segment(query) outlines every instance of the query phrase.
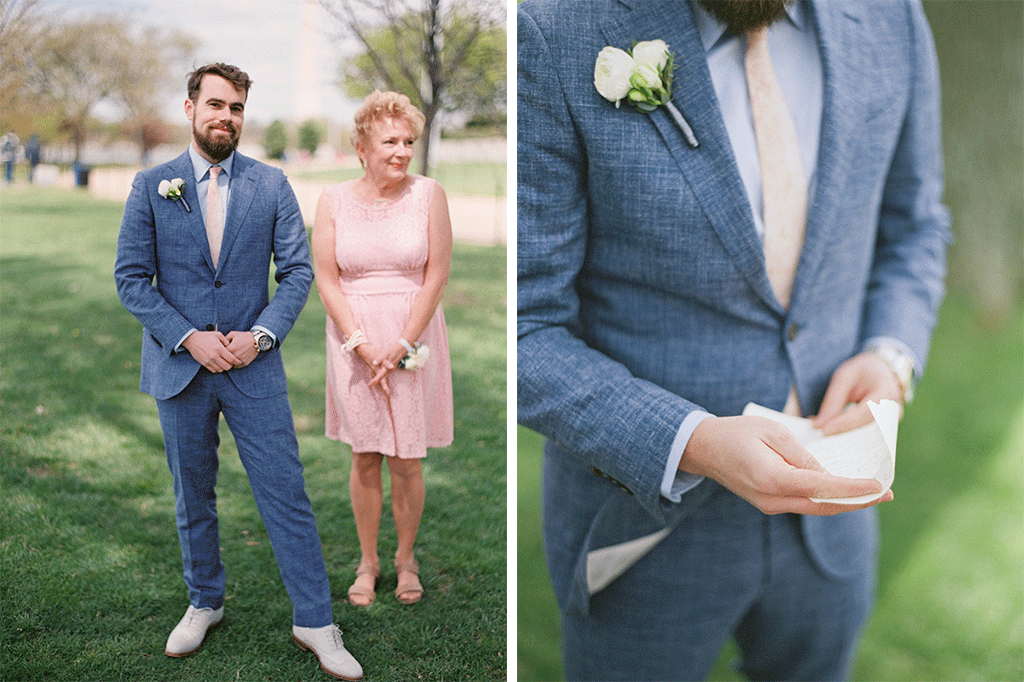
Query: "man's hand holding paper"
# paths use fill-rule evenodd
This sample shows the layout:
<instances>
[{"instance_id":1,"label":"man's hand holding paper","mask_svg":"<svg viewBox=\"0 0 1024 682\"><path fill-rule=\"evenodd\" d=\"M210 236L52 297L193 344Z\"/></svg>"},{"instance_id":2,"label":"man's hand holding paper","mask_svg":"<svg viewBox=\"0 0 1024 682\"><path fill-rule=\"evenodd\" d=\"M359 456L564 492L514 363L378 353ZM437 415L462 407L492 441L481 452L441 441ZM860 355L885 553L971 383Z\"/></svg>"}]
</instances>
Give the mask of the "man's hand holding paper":
<instances>
[{"instance_id":1,"label":"man's hand holding paper","mask_svg":"<svg viewBox=\"0 0 1024 682\"><path fill-rule=\"evenodd\" d=\"M876 501L893 483L898 424L900 415L900 405L894 401L885 399L878 403L868 401L866 405L874 419L869 423L847 432L829 436L816 429L812 420L783 414L752 403L746 407L743 414L747 416L761 416L783 424L827 472L835 476L854 479L872 478L880 483L883 492L838 498L813 497L813 501L837 504L856 505Z\"/></svg>"},{"instance_id":2,"label":"man's hand holding paper","mask_svg":"<svg viewBox=\"0 0 1024 682\"><path fill-rule=\"evenodd\" d=\"M769 514L788 513L828 516L892 500L888 485L876 478L875 470L854 476L838 474L828 469L808 443L822 439L820 432L815 432L810 420L792 417L756 405L742 416L707 419L696 427L680 463L680 470L712 478L762 511Z\"/></svg>"}]
</instances>

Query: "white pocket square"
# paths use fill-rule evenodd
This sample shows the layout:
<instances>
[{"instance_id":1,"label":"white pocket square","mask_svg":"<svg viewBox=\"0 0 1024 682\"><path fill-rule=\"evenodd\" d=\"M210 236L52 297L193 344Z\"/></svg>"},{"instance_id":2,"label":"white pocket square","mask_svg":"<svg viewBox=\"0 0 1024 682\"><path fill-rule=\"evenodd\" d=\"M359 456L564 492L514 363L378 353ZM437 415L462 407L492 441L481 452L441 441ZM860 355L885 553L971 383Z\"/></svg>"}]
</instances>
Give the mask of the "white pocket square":
<instances>
[{"instance_id":1,"label":"white pocket square","mask_svg":"<svg viewBox=\"0 0 1024 682\"><path fill-rule=\"evenodd\" d=\"M671 532L671 528L665 528L652 534L626 542L601 548L588 552L587 557L587 582L589 593L594 594L601 590L617 578L654 547Z\"/></svg>"}]
</instances>

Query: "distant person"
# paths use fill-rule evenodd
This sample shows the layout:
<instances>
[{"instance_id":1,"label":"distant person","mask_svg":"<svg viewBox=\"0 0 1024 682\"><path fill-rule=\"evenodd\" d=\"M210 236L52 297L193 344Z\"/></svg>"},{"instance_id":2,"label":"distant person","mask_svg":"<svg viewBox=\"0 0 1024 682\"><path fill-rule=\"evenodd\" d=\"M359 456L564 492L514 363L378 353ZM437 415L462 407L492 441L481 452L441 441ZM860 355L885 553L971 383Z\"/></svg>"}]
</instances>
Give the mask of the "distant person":
<instances>
[{"instance_id":1,"label":"distant person","mask_svg":"<svg viewBox=\"0 0 1024 682\"><path fill-rule=\"evenodd\" d=\"M191 123L192 141L187 151L175 160L138 173L127 202L119 236L115 275L120 302L144 325L141 388L156 399L175 491L177 523L190 606L170 635L164 652L171 658L195 654L210 629L224 616L225 569L221 561L215 488L218 465L218 425L221 412L233 434L293 607L293 639L300 648L312 650L327 673L345 680L360 680L363 668L344 648L339 628L333 624L331 594L317 526L306 494L280 348L306 302L313 277L304 223L293 192L282 172L237 153L250 79L236 67L218 63L202 66L189 76L184 112ZM272 299L268 297L268 269L273 258L278 285Z\"/></svg>"},{"instance_id":2,"label":"distant person","mask_svg":"<svg viewBox=\"0 0 1024 682\"><path fill-rule=\"evenodd\" d=\"M382 461L386 459L390 473L392 505L398 545L395 555L396 599L405 604L417 603L423 595L414 545L424 506L425 490L421 462L429 447L449 446L453 439L452 382L445 321L440 302L450 274L452 237L446 194L437 181L407 172L414 146L426 119L403 94L373 92L356 113L353 142L365 175L325 189L318 203L312 242L320 295L327 311L326 436L347 443L352 449L351 498L362 554L348 597L353 605L366 606L374 602L380 570L377 542L382 506Z\"/></svg>"},{"instance_id":3,"label":"distant person","mask_svg":"<svg viewBox=\"0 0 1024 682\"><path fill-rule=\"evenodd\" d=\"M5 135L4 140L0 152L4 161L6 182L9 184L13 183L14 171L20 141L18 136L12 132Z\"/></svg>"},{"instance_id":4,"label":"distant person","mask_svg":"<svg viewBox=\"0 0 1024 682\"><path fill-rule=\"evenodd\" d=\"M28 178L30 185L34 180L35 169L40 162L41 156L41 142L38 134L33 133L30 137L25 146L25 157L28 163Z\"/></svg>"}]
</instances>

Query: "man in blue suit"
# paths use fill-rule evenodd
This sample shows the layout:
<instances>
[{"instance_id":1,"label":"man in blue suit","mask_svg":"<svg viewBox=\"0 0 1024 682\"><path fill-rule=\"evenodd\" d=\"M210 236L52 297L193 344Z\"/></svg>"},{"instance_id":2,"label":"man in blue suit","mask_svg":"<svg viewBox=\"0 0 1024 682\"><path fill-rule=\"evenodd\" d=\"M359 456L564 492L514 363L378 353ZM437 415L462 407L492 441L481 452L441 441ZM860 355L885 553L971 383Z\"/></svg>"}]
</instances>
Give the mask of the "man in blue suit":
<instances>
[{"instance_id":1,"label":"man in blue suit","mask_svg":"<svg viewBox=\"0 0 1024 682\"><path fill-rule=\"evenodd\" d=\"M223 414L234 436L293 607L293 639L300 648L312 650L326 672L342 679L360 680L363 669L346 650L332 616L331 595L318 532L304 483L280 348L306 302L313 278L305 227L295 196L281 171L236 153L250 81L237 67L219 63L201 67L189 76L185 112L192 125L192 143L179 158L136 175L120 228L115 276L120 301L144 325L140 389L156 398L175 493L177 524L190 606L169 638L164 653L177 658L197 652L207 634L222 618L226 574L220 556L215 493L219 415ZM278 286L272 299L267 293L271 257Z\"/></svg>"},{"instance_id":2,"label":"man in blue suit","mask_svg":"<svg viewBox=\"0 0 1024 682\"><path fill-rule=\"evenodd\" d=\"M878 482L827 475L784 427L741 413L748 401L814 419L829 434L868 422L867 400L906 400L923 367L943 288L949 214L943 206L936 60L930 32L918 0L845 3L821 0L726 2L707 0L526 0L518 8L518 413L520 422L546 436L543 488L545 550L562 620L565 669L568 679L690 680L706 678L726 638L734 637L742 653L742 669L751 679L822 680L846 678L859 632L872 605L877 547L875 505L893 494L859 505L812 501L883 492ZM649 60L651 41L664 41L675 60L670 99L662 97L668 74L638 67ZM643 80L615 88L623 63ZM628 106L634 89L647 112ZM600 53L610 46L608 61L595 68Z\"/></svg>"}]
</instances>

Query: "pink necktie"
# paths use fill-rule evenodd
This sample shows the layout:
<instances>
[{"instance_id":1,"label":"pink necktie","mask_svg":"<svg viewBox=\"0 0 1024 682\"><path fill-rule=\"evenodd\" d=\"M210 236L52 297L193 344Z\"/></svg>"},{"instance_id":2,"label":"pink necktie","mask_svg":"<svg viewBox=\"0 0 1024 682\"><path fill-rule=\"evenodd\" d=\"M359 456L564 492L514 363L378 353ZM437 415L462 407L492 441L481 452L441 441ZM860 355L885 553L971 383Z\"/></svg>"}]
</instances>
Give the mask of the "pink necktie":
<instances>
[{"instance_id":1,"label":"pink necktie","mask_svg":"<svg viewBox=\"0 0 1024 682\"><path fill-rule=\"evenodd\" d=\"M774 290L784 308L789 306L793 283L805 233L807 202L807 181L801 158L796 131L769 55L766 27L747 32L745 66L761 171L763 198L764 245L767 273Z\"/></svg>"},{"instance_id":2,"label":"pink necktie","mask_svg":"<svg viewBox=\"0 0 1024 682\"><path fill-rule=\"evenodd\" d=\"M222 168L216 165L210 168L210 179L207 191L206 218L206 229L213 261L215 269L219 261L219 256L224 227L224 213L217 180Z\"/></svg>"}]
</instances>

